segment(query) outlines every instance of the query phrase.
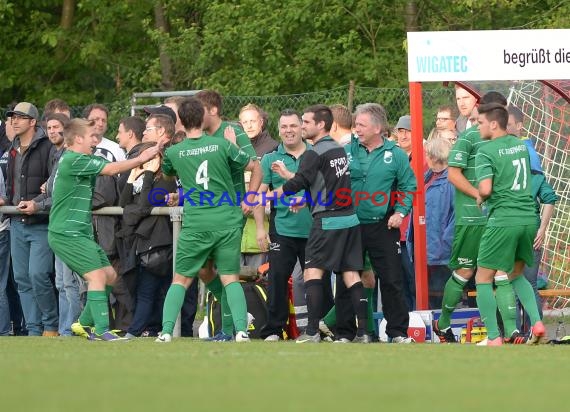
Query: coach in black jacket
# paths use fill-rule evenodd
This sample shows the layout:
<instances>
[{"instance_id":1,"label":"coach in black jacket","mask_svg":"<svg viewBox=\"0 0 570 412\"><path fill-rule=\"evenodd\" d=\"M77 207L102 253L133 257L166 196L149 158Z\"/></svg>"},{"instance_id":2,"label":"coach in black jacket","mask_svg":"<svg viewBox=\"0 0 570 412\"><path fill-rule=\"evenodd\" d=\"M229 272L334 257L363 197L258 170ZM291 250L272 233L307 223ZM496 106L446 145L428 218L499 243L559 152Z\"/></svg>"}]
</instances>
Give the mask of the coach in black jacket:
<instances>
[{"instance_id":1,"label":"coach in black jacket","mask_svg":"<svg viewBox=\"0 0 570 412\"><path fill-rule=\"evenodd\" d=\"M48 216L35 214L39 209L36 199L41 195L40 187L48 180L51 170L49 159L51 152L55 149L43 130L37 124L39 117L37 108L28 102L21 102L12 110L7 112L7 117L11 117L12 125L16 135L9 152L7 168L6 197L0 200L0 204L10 204L16 206L24 213L11 219L11 251L14 274L29 335L34 336L58 336L58 318L57 303L54 290L50 280L50 275L53 271L53 254L48 244L47 237Z\"/></svg>"}]
</instances>

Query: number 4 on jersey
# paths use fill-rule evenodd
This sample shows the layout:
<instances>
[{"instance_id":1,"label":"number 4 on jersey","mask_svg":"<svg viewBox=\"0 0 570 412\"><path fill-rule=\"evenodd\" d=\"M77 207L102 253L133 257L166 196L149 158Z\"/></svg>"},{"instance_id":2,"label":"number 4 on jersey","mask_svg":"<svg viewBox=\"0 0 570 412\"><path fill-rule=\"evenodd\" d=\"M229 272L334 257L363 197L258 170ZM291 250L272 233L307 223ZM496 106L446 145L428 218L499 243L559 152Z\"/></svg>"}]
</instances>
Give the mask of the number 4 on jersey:
<instances>
[{"instance_id":1,"label":"number 4 on jersey","mask_svg":"<svg viewBox=\"0 0 570 412\"><path fill-rule=\"evenodd\" d=\"M513 166L516 168L516 174L512 185L511 190L516 191L521 190L521 185L519 181L521 176L521 169L523 170L523 174L522 189L525 190L527 185L527 169L525 159L517 159L512 161Z\"/></svg>"},{"instance_id":2,"label":"number 4 on jersey","mask_svg":"<svg viewBox=\"0 0 570 412\"><path fill-rule=\"evenodd\" d=\"M204 190L208 190L208 184L209 180L208 173L208 160L204 160L200 165L197 170L196 177L196 183L202 185L204 189Z\"/></svg>"}]
</instances>

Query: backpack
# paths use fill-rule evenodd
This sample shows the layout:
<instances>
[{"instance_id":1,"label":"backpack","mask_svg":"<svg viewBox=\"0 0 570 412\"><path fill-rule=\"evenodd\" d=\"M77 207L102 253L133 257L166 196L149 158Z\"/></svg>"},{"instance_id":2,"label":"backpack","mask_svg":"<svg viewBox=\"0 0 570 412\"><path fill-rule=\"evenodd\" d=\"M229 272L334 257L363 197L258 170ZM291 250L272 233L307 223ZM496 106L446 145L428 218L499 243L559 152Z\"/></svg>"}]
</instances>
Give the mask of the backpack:
<instances>
[{"instance_id":1,"label":"backpack","mask_svg":"<svg viewBox=\"0 0 570 412\"><path fill-rule=\"evenodd\" d=\"M259 339L261 331L267 322L267 293L266 288L261 283L251 282L240 282L243 289L247 305L248 317L248 331L250 338ZM221 303L217 301L211 292L208 292L207 301L208 330L209 336L214 336L221 331Z\"/></svg>"}]
</instances>

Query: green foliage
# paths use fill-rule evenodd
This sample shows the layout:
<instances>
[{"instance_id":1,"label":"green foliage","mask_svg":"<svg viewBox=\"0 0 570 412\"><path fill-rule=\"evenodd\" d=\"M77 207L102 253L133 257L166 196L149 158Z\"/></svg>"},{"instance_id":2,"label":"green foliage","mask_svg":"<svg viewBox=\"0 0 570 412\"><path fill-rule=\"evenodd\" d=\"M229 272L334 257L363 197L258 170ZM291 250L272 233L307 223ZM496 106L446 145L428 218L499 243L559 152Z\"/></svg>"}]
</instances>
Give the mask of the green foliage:
<instances>
[{"instance_id":1,"label":"green foliage","mask_svg":"<svg viewBox=\"0 0 570 412\"><path fill-rule=\"evenodd\" d=\"M159 50L170 58L170 84L177 90L214 88L227 95L267 95L299 93L343 87L352 79L361 87L406 87L405 9L406 3L416 3L420 30L461 30L515 28L564 28L570 25L570 3L557 0L458 0L452 3L446 0L416 1L385 0L381 2L370 0L284 0L278 3L254 0L229 1L225 0L76 0L71 29L61 27L62 0L0 0L0 37L3 46L0 50L0 107L24 99L32 101L40 106L53 97L61 97L73 105L84 105L94 101L106 102L127 101L133 91L160 90L164 82ZM156 28L155 4L162 4L167 23L166 31Z\"/></svg>"}]
</instances>

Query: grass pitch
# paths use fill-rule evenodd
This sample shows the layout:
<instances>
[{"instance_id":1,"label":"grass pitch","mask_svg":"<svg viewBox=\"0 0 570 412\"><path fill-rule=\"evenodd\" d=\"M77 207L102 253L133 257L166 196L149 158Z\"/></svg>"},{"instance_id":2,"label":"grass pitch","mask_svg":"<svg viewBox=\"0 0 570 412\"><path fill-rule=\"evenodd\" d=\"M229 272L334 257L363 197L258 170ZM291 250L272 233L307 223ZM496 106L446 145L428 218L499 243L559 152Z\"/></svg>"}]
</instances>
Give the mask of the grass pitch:
<instances>
[{"instance_id":1,"label":"grass pitch","mask_svg":"<svg viewBox=\"0 0 570 412\"><path fill-rule=\"evenodd\" d=\"M190 339L179 339L169 344L159 344L147 339L125 342L91 342L78 338L11 338L0 338L0 371L1 411L255 411L430 411L479 411L564 410L568 395L570 355L570 346L505 346L498 348L477 347L473 345L441 345L423 344L407 345L381 344L359 345L274 343L254 342L247 344L202 342Z\"/></svg>"}]
</instances>

